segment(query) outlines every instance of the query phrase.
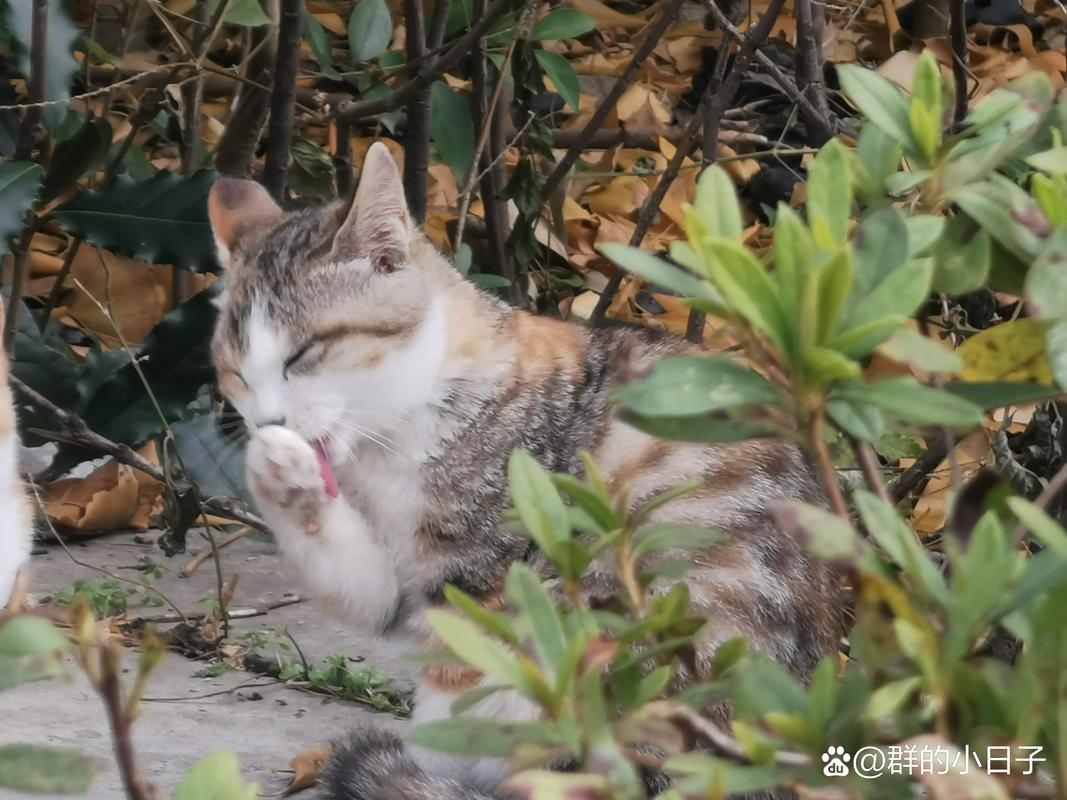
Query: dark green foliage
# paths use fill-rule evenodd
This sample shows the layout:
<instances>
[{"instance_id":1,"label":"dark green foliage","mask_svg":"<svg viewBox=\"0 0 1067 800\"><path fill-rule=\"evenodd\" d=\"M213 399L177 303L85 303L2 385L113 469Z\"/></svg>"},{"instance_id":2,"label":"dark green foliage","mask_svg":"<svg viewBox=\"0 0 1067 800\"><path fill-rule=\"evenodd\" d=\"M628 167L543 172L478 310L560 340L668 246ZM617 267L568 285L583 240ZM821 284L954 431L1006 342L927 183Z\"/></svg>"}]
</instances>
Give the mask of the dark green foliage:
<instances>
[{"instance_id":1,"label":"dark green foliage","mask_svg":"<svg viewBox=\"0 0 1067 800\"><path fill-rule=\"evenodd\" d=\"M206 170L185 178L169 172L161 172L145 181L138 181L119 175L110 187L100 192L82 192L55 210L51 216L69 233L104 249L152 263L169 264L199 272L214 272L217 268L215 246L207 216L206 194L217 176Z\"/></svg>"}]
</instances>

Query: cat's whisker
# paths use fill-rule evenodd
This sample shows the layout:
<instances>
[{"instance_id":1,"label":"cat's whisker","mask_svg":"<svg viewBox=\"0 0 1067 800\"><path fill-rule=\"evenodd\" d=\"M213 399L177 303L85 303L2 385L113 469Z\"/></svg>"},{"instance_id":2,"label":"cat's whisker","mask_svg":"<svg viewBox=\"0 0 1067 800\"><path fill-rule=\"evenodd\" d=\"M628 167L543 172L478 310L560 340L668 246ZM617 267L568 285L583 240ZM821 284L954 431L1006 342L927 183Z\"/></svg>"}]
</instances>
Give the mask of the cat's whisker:
<instances>
[{"instance_id":1,"label":"cat's whisker","mask_svg":"<svg viewBox=\"0 0 1067 800\"><path fill-rule=\"evenodd\" d=\"M346 429L356 433L366 438L395 455L401 455L396 448L397 443L383 433L373 431L349 420L342 419L334 423Z\"/></svg>"}]
</instances>

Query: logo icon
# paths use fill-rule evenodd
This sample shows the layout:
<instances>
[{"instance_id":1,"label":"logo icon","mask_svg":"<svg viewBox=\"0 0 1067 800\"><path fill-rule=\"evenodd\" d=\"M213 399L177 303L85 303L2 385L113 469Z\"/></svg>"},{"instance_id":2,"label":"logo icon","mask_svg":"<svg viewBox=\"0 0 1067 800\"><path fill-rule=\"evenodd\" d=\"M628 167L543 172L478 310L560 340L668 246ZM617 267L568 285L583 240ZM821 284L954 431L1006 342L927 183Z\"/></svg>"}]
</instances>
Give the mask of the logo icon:
<instances>
[{"instance_id":1,"label":"logo icon","mask_svg":"<svg viewBox=\"0 0 1067 800\"><path fill-rule=\"evenodd\" d=\"M841 777L849 775L848 763L851 759L851 755L845 751L844 747L830 745L826 752L822 754L821 759L824 763L823 774L829 777Z\"/></svg>"}]
</instances>

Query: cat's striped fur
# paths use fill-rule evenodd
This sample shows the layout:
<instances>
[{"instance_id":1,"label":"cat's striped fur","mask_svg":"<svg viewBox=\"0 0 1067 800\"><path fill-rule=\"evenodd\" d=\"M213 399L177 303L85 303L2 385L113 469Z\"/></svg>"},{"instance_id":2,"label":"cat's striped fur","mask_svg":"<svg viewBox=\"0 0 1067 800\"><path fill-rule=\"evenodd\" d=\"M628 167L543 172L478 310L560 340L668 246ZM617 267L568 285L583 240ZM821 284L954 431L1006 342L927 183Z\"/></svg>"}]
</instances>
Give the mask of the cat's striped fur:
<instances>
[{"instance_id":1,"label":"cat's striped fur","mask_svg":"<svg viewBox=\"0 0 1067 800\"><path fill-rule=\"evenodd\" d=\"M799 675L806 675L834 641L838 622L831 574L771 524L767 505L779 497L818 501L819 491L801 454L789 444L770 440L718 446L665 443L621 423L607 400L625 370L643 370L664 354L692 351L692 346L666 335L624 327L583 327L511 309L470 285L410 224L397 171L384 146L371 148L354 202L283 214L257 185L243 181L220 181L211 196L211 215L228 276L213 352L222 387L253 433L248 455L249 484L286 557L320 597L348 618L378 631L403 633L428 641L420 611L441 601L444 585L453 584L491 604L501 604L502 581L510 563L525 559L548 575L530 541L501 528L501 514L508 505L505 465L514 448L525 448L552 471L579 472L578 451L591 451L614 487L628 486L635 504L688 480L704 479L704 488L658 511L660 520L721 528L731 535L725 543L693 556L687 580L695 608L710 618L700 652L706 664L721 641L739 634ZM465 761L418 752L410 755L388 734L361 732L345 747L330 780L337 798L457 798L492 791L505 775L505 764ZM483 676L471 669L434 665L425 667L416 697L415 721L447 716L451 699L483 682ZM516 718L536 713L530 704L506 693L491 696L469 713ZM613 592L611 573L592 569L588 583L594 591Z\"/></svg>"},{"instance_id":2,"label":"cat's striped fur","mask_svg":"<svg viewBox=\"0 0 1067 800\"><path fill-rule=\"evenodd\" d=\"M8 358L0 348L0 611L7 605L20 570L28 560L32 537L32 523L29 504L24 487L19 476L18 459L19 442L16 427L16 418L12 395L8 385ZM0 298L0 328L2 328L4 316L2 298Z\"/></svg>"}]
</instances>

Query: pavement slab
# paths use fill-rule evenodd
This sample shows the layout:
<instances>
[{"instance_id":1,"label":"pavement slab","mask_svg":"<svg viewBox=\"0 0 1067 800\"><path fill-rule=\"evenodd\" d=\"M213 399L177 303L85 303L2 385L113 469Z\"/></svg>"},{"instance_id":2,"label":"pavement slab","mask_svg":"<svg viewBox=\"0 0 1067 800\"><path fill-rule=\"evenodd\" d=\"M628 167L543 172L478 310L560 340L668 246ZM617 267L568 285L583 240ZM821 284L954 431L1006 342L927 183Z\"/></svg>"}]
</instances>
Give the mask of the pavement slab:
<instances>
[{"instance_id":1,"label":"pavement slab","mask_svg":"<svg viewBox=\"0 0 1067 800\"><path fill-rule=\"evenodd\" d=\"M201 757L220 748L237 753L245 779L258 782L262 796L278 795L291 777L285 771L294 755L326 743L355 726L372 725L401 728L407 723L387 713L377 713L364 706L289 687L263 676L231 669L213 677L197 676L208 664L170 652L151 680L132 736L140 765L146 776L169 796L187 769ZM102 704L83 674L71 662L66 678L21 685L0 695L0 745L18 742L74 747L93 759L99 768L88 796L95 800L120 800L124 795L112 755L110 736ZM43 599L78 580L107 577L83 563L140 582L146 560L163 566L163 575L152 584L184 613L201 611L217 592L217 573L210 557L190 578L179 575L190 554L167 558L154 544L155 534L136 536L128 533L72 540L69 554L60 547L50 545L32 558L30 594ZM335 652L362 659L405 686L410 686L416 669L407 643L363 636L330 617L310 599L232 623L231 640L256 630L273 637L280 628L288 630L309 662L318 663ZM220 551L223 577L239 576L231 609L263 607L288 594L309 594L279 560L272 541L247 537ZM168 610L138 603L143 592L138 591L128 611L129 618L158 616ZM132 680L138 655L132 648L126 652L126 670ZM191 551L203 546L199 535L189 537ZM296 796L311 799L322 797L314 788Z\"/></svg>"}]
</instances>

